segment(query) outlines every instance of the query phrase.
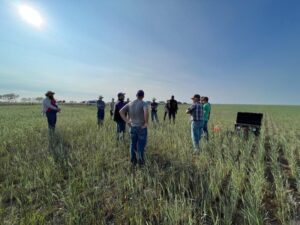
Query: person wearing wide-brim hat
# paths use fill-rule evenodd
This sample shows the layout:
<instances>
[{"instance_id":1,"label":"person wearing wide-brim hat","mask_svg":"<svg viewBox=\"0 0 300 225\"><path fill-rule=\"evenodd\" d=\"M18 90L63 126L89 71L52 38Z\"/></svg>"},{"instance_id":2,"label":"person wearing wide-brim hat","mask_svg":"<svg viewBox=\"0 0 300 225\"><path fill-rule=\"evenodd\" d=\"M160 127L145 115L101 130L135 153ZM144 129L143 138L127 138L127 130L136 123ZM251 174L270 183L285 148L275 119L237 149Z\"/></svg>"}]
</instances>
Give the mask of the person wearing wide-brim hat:
<instances>
[{"instance_id":1,"label":"person wearing wide-brim hat","mask_svg":"<svg viewBox=\"0 0 300 225\"><path fill-rule=\"evenodd\" d=\"M99 99L97 102L97 122L98 126L104 125L103 124L103 122L105 114L105 102L102 100L103 98L102 94L101 96L100 94Z\"/></svg>"},{"instance_id":2,"label":"person wearing wide-brim hat","mask_svg":"<svg viewBox=\"0 0 300 225\"><path fill-rule=\"evenodd\" d=\"M56 125L57 117L57 112L60 112L61 110L58 106L55 99L54 100L54 95L55 93L51 91L47 91L45 94L46 98L43 101L43 114L46 115L48 123L48 126L49 130L54 131Z\"/></svg>"},{"instance_id":3,"label":"person wearing wide-brim hat","mask_svg":"<svg viewBox=\"0 0 300 225\"><path fill-rule=\"evenodd\" d=\"M151 118L152 122L157 123L159 122L157 114L158 103L156 102L156 98L153 98L151 104L150 103L151 109Z\"/></svg>"},{"instance_id":4,"label":"person wearing wide-brim hat","mask_svg":"<svg viewBox=\"0 0 300 225\"><path fill-rule=\"evenodd\" d=\"M198 152L200 149L200 141L202 133L204 121L203 114L203 106L200 101L200 96L199 94L195 94L191 99L193 100L193 104L187 109L186 113L191 115L191 133L194 150L194 152Z\"/></svg>"}]
</instances>

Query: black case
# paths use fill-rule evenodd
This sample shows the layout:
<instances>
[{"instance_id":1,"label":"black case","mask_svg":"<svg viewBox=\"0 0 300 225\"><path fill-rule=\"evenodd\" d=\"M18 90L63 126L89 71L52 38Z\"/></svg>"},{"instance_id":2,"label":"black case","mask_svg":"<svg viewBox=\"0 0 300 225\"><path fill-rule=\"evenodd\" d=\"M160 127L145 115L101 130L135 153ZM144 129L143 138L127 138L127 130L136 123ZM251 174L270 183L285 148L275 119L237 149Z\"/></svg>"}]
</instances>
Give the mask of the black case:
<instances>
[{"instance_id":1,"label":"black case","mask_svg":"<svg viewBox=\"0 0 300 225\"><path fill-rule=\"evenodd\" d=\"M247 133L250 131L254 133L254 134L258 136L260 134L260 130L262 122L263 114L261 113L240 112L239 112L238 111L235 127L236 131L242 131Z\"/></svg>"}]
</instances>

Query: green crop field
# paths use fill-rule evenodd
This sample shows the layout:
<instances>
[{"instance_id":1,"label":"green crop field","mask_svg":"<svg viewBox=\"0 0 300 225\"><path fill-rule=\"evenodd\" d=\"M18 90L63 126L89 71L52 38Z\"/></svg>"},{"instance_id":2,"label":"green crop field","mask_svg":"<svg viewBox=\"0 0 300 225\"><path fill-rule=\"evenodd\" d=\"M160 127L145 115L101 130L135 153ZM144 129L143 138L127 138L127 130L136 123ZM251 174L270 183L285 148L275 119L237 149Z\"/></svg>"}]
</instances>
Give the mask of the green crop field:
<instances>
[{"instance_id":1,"label":"green crop field","mask_svg":"<svg viewBox=\"0 0 300 225\"><path fill-rule=\"evenodd\" d=\"M96 125L96 110L94 106L62 106L62 111L58 116L56 135L49 141L46 119L41 114L41 106L0 106L0 224L7 224L123 224L240 224L300 224L300 106L213 105L211 119L209 126L211 134L210 143L202 140L200 154L193 154L190 133L189 117L184 113L186 106L181 106L175 126L163 121L156 126L150 123L148 142L146 149L146 164L144 168L132 167L129 161L129 138L127 134L125 142L116 143L115 123L106 115L104 126L99 130ZM235 119L237 111L264 112L261 135L257 138L251 135L246 139L233 133ZM214 126L220 126L220 131L216 133L211 132ZM163 108L159 108L159 117L162 121Z\"/></svg>"}]
</instances>

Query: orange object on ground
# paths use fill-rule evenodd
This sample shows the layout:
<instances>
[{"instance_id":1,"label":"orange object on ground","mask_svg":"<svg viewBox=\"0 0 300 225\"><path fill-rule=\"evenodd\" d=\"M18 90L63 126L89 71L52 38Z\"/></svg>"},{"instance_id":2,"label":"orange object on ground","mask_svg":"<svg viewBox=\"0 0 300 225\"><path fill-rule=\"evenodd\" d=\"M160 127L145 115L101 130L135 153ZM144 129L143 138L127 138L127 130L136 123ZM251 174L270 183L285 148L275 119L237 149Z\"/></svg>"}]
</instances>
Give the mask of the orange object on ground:
<instances>
[{"instance_id":1,"label":"orange object on ground","mask_svg":"<svg viewBox=\"0 0 300 225\"><path fill-rule=\"evenodd\" d=\"M213 132L216 133L220 132L221 129L220 128L217 124L215 127L214 125Z\"/></svg>"}]
</instances>

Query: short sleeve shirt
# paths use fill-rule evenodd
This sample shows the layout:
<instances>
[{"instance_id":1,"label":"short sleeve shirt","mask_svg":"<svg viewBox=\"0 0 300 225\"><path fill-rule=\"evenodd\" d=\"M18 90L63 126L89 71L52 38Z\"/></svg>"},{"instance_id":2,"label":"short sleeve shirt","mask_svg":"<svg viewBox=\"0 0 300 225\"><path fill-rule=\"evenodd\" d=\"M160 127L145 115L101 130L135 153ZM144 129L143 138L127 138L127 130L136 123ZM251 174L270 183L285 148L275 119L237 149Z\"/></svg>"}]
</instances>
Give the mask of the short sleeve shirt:
<instances>
[{"instance_id":1,"label":"short sleeve shirt","mask_svg":"<svg viewBox=\"0 0 300 225\"><path fill-rule=\"evenodd\" d=\"M151 110L155 112L156 112L158 107L158 103L154 102L152 102L151 105Z\"/></svg>"},{"instance_id":2,"label":"short sleeve shirt","mask_svg":"<svg viewBox=\"0 0 300 225\"><path fill-rule=\"evenodd\" d=\"M203 105L204 115L204 120L207 121L209 120L209 116L211 111L211 107L210 103L206 103Z\"/></svg>"},{"instance_id":3,"label":"short sleeve shirt","mask_svg":"<svg viewBox=\"0 0 300 225\"><path fill-rule=\"evenodd\" d=\"M104 110L105 108L105 102L101 100L98 100L97 102L97 106L98 110Z\"/></svg>"},{"instance_id":4,"label":"short sleeve shirt","mask_svg":"<svg viewBox=\"0 0 300 225\"><path fill-rule=\"evenodd\" d=\"M144 110L148 110L148 108L147 103L141 100L138 99L124 106L121 110L121 111L128 112L129 116L129 117L131 120L131 124L133 127L137 127L142 126L145 124L144 111Z\"/></svg>"}]
</instances>

